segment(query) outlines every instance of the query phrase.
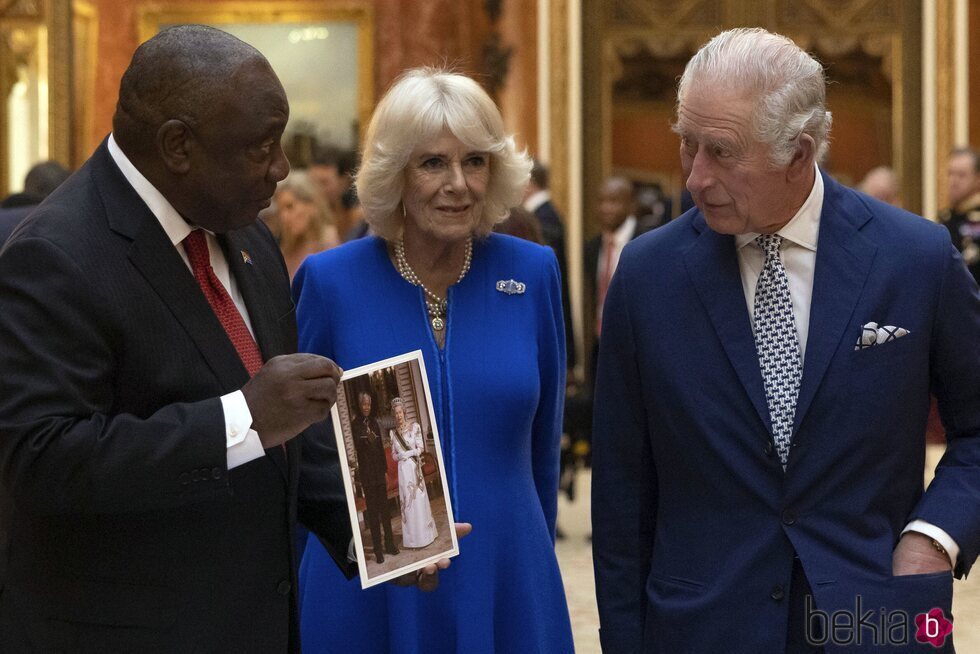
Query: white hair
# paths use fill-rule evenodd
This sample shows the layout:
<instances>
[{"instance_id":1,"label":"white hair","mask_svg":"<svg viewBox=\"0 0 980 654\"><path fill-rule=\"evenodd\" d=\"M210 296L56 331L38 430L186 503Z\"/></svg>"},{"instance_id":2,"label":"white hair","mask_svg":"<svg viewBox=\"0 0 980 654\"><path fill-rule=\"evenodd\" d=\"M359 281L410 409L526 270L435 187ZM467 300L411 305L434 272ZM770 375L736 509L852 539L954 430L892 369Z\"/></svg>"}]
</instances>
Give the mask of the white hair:
<instances>
[{"instance_id":1,"label":"white hair","mask_svg":"<svg viewBox=\"0 0 980 654\"><path fill-rule=\"evenodd\" d=\"M366 133L361 166L356 178L357 191L366 219L376 233L388 240L400 238L403 226L403 214L398 209L404 186L404 170L413 151L420 145L436 139L445 128L468 147L490 154L490 179L484 199L483 213L474 229L477 236L489 235L493 225L506 219L511 207L520 204L533 162L526 153L517 151L513 137L505 134L503 120L494 102L475 81L463 75L436 68L425 67L410 70L400 77L377 106Z\"/></svg>"},{"instance_id":2,"label":"white hair","mask_svg":"<svg viewBox=\"0 0 980 654\"><path fill-rule=\"evenodd\" d=\"M814 140L816 161L822 161L828 148L832 116L826 109L826 81L822 64L787 37L758 28L737 28L720 33L703 46L687 64L678 86L678 107L682 106L688 91L693 85L719 87L755 98L756 106L752 114L753 128L758 141L770 145L770 163L775 166L787 165L795 153L800 135L807 134Z\"/></svg>"}]
</instances>

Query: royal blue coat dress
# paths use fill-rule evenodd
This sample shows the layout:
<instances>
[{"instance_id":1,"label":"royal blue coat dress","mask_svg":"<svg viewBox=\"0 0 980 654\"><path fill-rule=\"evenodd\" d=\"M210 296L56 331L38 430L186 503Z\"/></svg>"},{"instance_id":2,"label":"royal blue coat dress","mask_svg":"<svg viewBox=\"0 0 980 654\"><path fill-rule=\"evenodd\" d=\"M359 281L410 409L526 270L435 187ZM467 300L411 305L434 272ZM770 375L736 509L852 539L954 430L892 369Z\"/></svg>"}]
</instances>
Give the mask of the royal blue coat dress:
<instances>
[{"instance_id":1,"label":"royal blue coat dress","mask_svg":"<svg viewBox=\"0 0 980 654\"><path fill-rule=\"evenodd\" d=\"M423 353L456 521L473 523L473 533L460 540L460 554L440 576L439 589L431 593L384 584L362 591L357 579L348 582L315 538L309 539L300 572L302 642L305 653L337 652L396 653L571 652L573 647L564 590L554 550L560 436L565 376L565 357L559 272L552 250L511 237L495 234L474 243L471 269L461 282L450 288L445 346L441 351L432 335L421 289L406 282L391 263L383 240L372 236L308 258L297 273L293 288L298 314L299 350L328 356L346 370L421 348ZM525 293L508 294L497 290L497 281L524 282Z\"/></svg>"}]
</instances>

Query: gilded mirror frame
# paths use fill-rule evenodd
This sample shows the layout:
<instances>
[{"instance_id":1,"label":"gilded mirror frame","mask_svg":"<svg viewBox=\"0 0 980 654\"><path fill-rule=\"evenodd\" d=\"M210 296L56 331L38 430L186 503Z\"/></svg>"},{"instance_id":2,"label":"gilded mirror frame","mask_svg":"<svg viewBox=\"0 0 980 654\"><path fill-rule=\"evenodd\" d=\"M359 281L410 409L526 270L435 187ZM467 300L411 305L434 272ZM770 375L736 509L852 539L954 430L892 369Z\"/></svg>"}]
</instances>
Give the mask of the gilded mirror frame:
<instances>
[{"instance_id":1,"label":"gilded mirror frame","mask_svg":"<svg viewBox=\"0 0 980 654\"><path fill-rule=\"evenodd\" d=\"M207 24L218 27L229 24L262 24L330 22L353 22L357 29L357 116L359 129L358 142L369 121L374 107L374 7L368 3L307 1L300 0L281 2L235 2L183 3L162 5L148 3L138 7L137 16L140 42L147 40L159 31L160 26L187 23Z\"/></svg>"},{"instance_id":2,"label":"gilded mirror frame","mask_svg":"<svg viewBox=\"0 0 980 654\"><path fill-rule=\"evenodd\" d=\"M602 179L616 171L612 161L613 86L617 79L618 50L622 43L654 41L664 48L673 43L695 49L721 29L742 25L759 25L796 39L807 48L822 40L876 42L876 52L886 63L893 86L891 101L891 131L892 165L902 176L905 207L919 211L922 203L922 142L921 7L918 0L884 0L872 6L863 0L837 3L838 12L827 12L821 0L695 0L680 4L657 0L583 0L585 17L600 28L584 32L584 115L595 118L585 121L584 181ZM586 182L583 191L587 208L595 202L595 191Z\"/></svg>"}]
</instances>

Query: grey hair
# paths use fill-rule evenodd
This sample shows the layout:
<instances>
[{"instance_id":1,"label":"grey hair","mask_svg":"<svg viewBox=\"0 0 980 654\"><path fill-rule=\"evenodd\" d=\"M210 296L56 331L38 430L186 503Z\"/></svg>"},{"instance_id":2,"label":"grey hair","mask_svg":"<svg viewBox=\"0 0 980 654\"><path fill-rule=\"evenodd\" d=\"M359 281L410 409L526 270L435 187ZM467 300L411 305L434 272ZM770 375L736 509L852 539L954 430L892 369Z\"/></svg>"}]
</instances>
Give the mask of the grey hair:
<instances>
[{"instance_id":1,"label":"grey hair","mask_svg":"<svg viewBox=\"0 0 980 654\"><path fill-rule=\"evenodd\" d=\"M418 146L435 139L446 128L468 147L490 153L490 177L483 205L483 213L476 225L475 236L484 236L508 216L510 207L520 204L533 163L527 153L518 151L512 136L506 134L499 110L481 86L467 76L438 68L424 67L409 70L398 79L377 106L366 133L360 170L356 177L357 193L367 221L376 233L387 240L401 238L404 214L398 210L404 188L404 171L412 153Z\"/></svg>"},{"instance_id":2,"label":"grey hair","mask_svg":"<svg viewBox=\"0 0 980 654\"><path fill-rule=\"evenodd\" d=\"M787 165L795 153L800 135L807 134L814 140L816 161L823 161L828 148L832 116L826 109L826 81L822 64L787 37L758 28L737 28L720 33L703 46L688 63L678 85L678 109L682 106L688 91L694 85L719 86L757 99L752 116L753 127L757 140L770 146L770 163L777 167Z\"/></svg>"}]
</instances>

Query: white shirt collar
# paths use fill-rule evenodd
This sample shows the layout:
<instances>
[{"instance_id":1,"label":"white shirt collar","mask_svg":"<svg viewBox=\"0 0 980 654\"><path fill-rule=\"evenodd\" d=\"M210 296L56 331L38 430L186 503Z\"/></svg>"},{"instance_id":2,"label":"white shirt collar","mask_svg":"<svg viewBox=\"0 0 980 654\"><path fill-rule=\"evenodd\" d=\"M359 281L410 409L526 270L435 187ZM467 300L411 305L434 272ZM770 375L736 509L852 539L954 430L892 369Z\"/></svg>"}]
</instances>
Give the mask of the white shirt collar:
<instances>
[{"instance_id":1,"label":"white shirt collar","mask_svg":"<svg viewBox=\"0 0 980 654\"><path fill-rule=\"evenodd\" d=\"M528 197L523 204L523 208L532 213L545 203L550 200L550 193L546 190L539 190Z\"/></svg>"},{"instance_id":2,"label":"white shirt collar","mask_svg":"<svg viewBox=\"0 0 980 654\"><path fill-rule=\"evenodd\" d=\"M618 245L623 246L630 240L633 235L637 222L635 215L629 215L623 222L613 233L614 242Z\"/></svg>"},{"instance_id":3,"label":"white shirt collar","mask_svg":"<svg viewBox=\"0 0 980 654\"><path fill-rule=\"evenodd\" d=\"M112 133L108 140L108 149L111 157L127 180L160 223L172 243L176 248L194 228L188 223L162 194L145 177L134 165L123 152L115 141Z\"/></svg>"},{"instance_id":4,"label":"white shirt collar","mask_svg":"<svg viewBox=\"0 0 980 654\"><path fill-rule=\"evenodd\" d=\"M783 238L809 250L816 252L824 195L824 185L819 168L815 164L815 179L811 190L806 200L791 220L777 232ZM739 249L755 240L759 233L752 232L736 235L736 245Z\"/></svg>"}]
</instances>

